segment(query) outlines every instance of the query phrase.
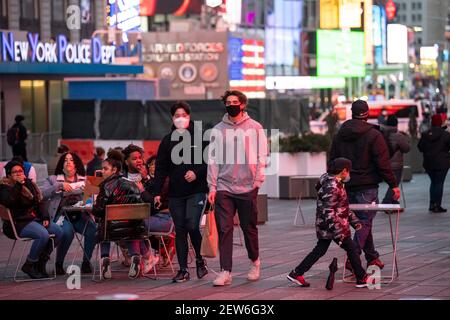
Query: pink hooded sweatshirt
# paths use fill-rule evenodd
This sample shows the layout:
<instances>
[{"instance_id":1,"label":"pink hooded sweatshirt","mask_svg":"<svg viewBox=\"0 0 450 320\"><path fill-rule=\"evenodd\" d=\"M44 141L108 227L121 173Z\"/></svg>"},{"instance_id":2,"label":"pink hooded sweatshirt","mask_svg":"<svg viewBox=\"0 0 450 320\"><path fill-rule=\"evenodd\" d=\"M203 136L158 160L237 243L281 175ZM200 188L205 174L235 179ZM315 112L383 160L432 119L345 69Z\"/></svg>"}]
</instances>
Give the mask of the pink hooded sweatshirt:
<instances>
[{"instance_id":1,"label":"pink hooded sweatshirt","mask_svg":"<svg viewBox=\"0 0 450 320\"><path fill-rule=\"evenodd\" d=\"M230 120L226 113L221 121L212 129L209 147L208 169L207 180L210 192L217 191L227 191L233 194L238 194L247 193L261 186L265 179L264 169L266 164L268 151L266 134L261 124L251 118L245 111L242 119L235 123Z\"/></svg>"}]
</instances>

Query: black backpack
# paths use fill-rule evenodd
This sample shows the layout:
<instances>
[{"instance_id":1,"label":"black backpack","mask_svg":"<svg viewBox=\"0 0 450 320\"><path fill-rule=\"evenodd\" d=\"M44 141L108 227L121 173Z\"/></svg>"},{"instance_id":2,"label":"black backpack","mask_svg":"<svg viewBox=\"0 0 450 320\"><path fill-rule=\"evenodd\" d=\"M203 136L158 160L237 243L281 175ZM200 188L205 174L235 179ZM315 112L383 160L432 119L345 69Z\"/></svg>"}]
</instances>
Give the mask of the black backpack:
<instances>
[{"instance_id":1,"label":"black backpack","mask_svg":"<svg viewBox=\"0 0 450 320\"><path fill-rule=\"evenodd\" d=\"M16 143L19 139L19 128L17 127L12 126L12 127L8 129L7 134L7 141L8 145L12 146L16 144Z\"/></svg>"}]
</instances>

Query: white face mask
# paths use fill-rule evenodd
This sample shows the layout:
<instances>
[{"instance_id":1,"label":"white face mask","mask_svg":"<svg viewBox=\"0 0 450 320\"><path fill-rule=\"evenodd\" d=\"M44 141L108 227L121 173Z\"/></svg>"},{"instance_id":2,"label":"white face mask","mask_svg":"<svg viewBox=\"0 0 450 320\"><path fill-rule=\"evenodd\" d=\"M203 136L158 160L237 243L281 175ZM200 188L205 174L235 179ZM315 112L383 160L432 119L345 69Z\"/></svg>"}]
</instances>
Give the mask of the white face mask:
<instances>
[{"instance_id":1,"label":"white face mask","mask_svg":"<svg viewBox=\"0 0 450 320\"><path fill-rule=\"evenodd\" d=\"M185 129L189 127L190 118L188 117L180 117L173 120L174 126L178 129Z\"/></svg>"},{"instance_id":2,"label":"white face mask","mask_svg":"<svg viewBox=\"0 0 450 320\"><path fill-rule=\"evenodd\" d=\"M350 181L350 175L348 175L345 179L341 180L345 183L346 183Z\"/></svg>"}]
</instances>

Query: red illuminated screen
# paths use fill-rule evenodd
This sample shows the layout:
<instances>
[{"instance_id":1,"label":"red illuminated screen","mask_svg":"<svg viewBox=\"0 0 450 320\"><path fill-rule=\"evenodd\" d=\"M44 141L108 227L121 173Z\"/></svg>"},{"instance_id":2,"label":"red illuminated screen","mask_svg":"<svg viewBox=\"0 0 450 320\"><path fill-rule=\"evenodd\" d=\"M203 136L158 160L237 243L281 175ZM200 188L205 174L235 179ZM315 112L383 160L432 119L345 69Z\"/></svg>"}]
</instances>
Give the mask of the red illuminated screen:
<instances>
[{"instance_id":1,"label":"red illuminated screen","mask_svg":"<svg viewBox=\"0 0 450 320\"><path fill-rule=\"evenodd\" d=\"M178 16L189 14L200 14L201 12L202 0L144 0L140 0L140 16L152 16L156 14L170 14Z\"/></svg>"}]
</instances>

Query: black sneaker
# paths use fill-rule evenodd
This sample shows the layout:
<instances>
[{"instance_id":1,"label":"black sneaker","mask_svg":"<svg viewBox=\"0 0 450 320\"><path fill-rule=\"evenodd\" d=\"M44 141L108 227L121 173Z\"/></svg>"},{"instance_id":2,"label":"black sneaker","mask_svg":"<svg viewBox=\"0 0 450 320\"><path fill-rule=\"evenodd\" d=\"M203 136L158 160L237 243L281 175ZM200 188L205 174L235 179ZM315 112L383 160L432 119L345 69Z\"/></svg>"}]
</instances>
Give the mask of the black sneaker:
<instances>
[{"instance_id":1,"label":"black sneaker","mask_svg":"<svg viewBox=\"0 0 450 320\"><path fill-rule=\"evenodd\" d=\"M83 274L87 274L92 273L92 270L91 265L89 261L83 261L82 264L81 269L81 273Z\"/></svg>"},{"instance_id":2,"label":"black sneaker","mask_svg":"<svg viewBox=\"0 0 450 320\"><path fill-rule=\"evenodd\" d=\"M365 275L363 279L357 279L355 287L356 286L358 288L363 288L368 286L368 275Z\"/></svg>"},{"instance_id":3,"label":"black sneaker","mask_svg":"<svg viewBox=\"0 0 450 320\"><path fill-rule=\"evenodd\" d=\"M132 256L131 261L131 265L130 267L128 276L131 278L135 278L134 279L139 277L141 268L140 269L140 264L141 260L140 256L134 255L136 256Z\"/></svg>"},{"instance_id":4,"label":"black sneaker","mask_svg":"<svg viewBox=\"0 0 450 320\"><path fill-rule=\"evenodd\" d=\"M304 279L303 275L299 275L294 271L296 270L293 270L288 274L287 279L293 282L302 287L308 287L311 285Z\"/></svg>"},{"instance_id":5,"label":"black sneaker","mask_svg":"<svg viewBox=\"0 0 450 320\"><path fill-rule=\"evenodd\" d=\"M208 273L207 267L206 265L206 261L203 259L196 261L196 270L198 279L200 279L207 275Z\"/></svg>"},{"instance_id":6,"label":"black sneaker","mask_svg":"<svg viewBox=\"0 0 450 320\"><path fill-rule=\"evenodd\" d=\"M34 279L40 279L44 278L44 275L37 271L36 267L36 263L32 262L31 262L27 260L23 266L22 266L21 270L31 278Z\"/></svg>"},{"instance_id":7,"label":"black sneaker","mask_svg":"<svg viewBox=\"0 0 450 320\"><path fill-rule=\"evenodd\" d=\"M180 283L185 282L189 280L190 280L190 276L188 271L186 270L179 270L177 274L172 280L173 282Z\"/></svg>"},{"instance_id":8,"label":"black sneaker","mask_svg":"<svg viewBox=\"0 0 450 320\"><path fill-rule=\"evenodd\" d=\"M66 275L66 272L63 266L63 263L56 263L56 274L59 275Z\"/></svg>"},{"instance_id":9,"label":"black sneaker","mask_svg":"<svg viewBox=\"0 0 450 320\"><path fill-rule=\"evenodd\" d=\"M444 208L439 205L438 205L436 206L435 206L433 210L432 211L432 212L437 213L442 213L447 212L447 209Z\"/></svg>"}]
</instances>

